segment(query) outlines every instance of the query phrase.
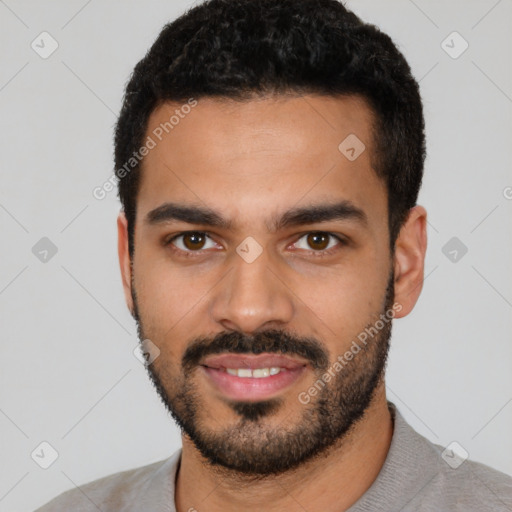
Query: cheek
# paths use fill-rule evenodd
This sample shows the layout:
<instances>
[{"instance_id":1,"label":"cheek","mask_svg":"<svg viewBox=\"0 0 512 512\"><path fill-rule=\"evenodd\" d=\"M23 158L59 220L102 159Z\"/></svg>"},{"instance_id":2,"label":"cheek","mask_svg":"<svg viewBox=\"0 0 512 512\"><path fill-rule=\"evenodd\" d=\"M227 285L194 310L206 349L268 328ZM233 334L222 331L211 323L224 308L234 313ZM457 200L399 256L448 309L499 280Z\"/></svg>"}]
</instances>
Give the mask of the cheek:
<instances>
[{"instance_id":1,"label":"cheek","mask_svg":"<svg viewBox=\"0 0 512 512\"><path fill-rule=\"evenodd\" d=\"M170 258L166 257L164 252L160 254L152 253L148 250L140 250L134 261L134 282L140 315L145 328L152 331L157 336L175 337L177 332L188 328L190 333L191 324L197 323L197 317L206 309L205 305L209 299L210 295L208 291L213 289L216 281L212 271L208 272L200 269L197 265L179 266L171 262Z\"/></svg>"},{"instance_id":2,"label":"cheek","mask_svg":"<svg viewBox=\"0 0 512 512\"><path fill-rule=\"evenodd\" d=\"M347 344L351 342L353 336L357 335L374 317L379 315L384 301L388 275L388 269L377 256L367 256L360 254L352 262L335 268L322 268L313 275L303 276L295 280L297 288L297 294L307 307L305 310L325 334L327 339L332 339L332 350L338 352Z\"/></svg>"},{"instance_id":3,"label":"cheek","mask_svg":"<svg viewBox=\"0 0 512 512\"><path fill-rule=\"evenodd\" d=\"M375 295L376 291L366 283L362 283L355 275L344 275L331 278L322 285L315 287L314 291L309 293L303 292L304 301L325 325L329 333L338 337L340 341L351 335L365 324L375 309L372 305L373 301L371 297Z\"/></svg>"}]
</instances>

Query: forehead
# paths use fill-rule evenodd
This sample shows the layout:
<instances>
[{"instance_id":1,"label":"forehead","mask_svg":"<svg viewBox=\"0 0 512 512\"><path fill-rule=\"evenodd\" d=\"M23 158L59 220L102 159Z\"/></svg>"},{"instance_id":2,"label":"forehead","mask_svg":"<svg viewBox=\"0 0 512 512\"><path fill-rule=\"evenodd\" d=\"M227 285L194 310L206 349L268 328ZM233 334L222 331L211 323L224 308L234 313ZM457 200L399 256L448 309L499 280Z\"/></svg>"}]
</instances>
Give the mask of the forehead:
<instances>
[{"instance_id":1,"label":"forehead","mask_svg":"<svg viewBox=\"0 0 512 512\"><path fill-rule=\"evenodd\" d=\"M144 158L137 202L138 219L159 205L171 201L205 205L239 220L262 217L272 204L273 210L286 209L300 202L348 200L362 208L386 208L386 191L384 183L377 176L371 164L373 116L366 102L357 96L335 97L306 95L294 97L270 97L243 102L206 98L186 103L165 102L151 113L146 132L146 141L152 140L153 147Z\"/></svg>"}]
</instances>

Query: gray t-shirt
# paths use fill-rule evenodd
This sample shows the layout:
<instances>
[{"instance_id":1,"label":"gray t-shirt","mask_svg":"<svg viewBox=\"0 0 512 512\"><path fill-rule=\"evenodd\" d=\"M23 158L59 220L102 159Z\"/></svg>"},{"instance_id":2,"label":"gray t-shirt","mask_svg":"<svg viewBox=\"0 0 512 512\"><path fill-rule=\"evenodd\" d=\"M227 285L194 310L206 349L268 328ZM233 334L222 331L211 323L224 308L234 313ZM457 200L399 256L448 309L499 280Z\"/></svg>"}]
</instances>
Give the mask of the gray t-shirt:
<instances>
[{"instance_id":1,"label":"gray t-shirt","mask_svg":"<svg viewBox=\"0 0 512 512\"><path fill-rule=\"evenodd\" d=\"M442 456L443 448L428 441L409 426L393 404L388 404L394 419L394 433L386 460L377 478L369 489L347 512L445 512L452 511L481 512L485 511L512 512L512 478L485 465L467 460L460 464L451 451ZM141 467L110 475L62 493L44 506L34 512L120 512L176 512L174 498L176 473L180 463L181 449L167 459Z\"/></svg>"}]
</instances>

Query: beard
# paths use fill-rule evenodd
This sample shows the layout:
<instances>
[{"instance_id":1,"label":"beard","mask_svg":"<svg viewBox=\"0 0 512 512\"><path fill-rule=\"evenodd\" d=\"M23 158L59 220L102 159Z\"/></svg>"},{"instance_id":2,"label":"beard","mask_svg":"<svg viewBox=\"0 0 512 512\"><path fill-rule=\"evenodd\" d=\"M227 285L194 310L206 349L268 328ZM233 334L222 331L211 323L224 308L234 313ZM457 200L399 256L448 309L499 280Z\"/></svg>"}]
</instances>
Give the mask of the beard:
<instances>
[{"instance_id":1,"label":"beard","mask_svg":"<svg viewBox=\"0 0 512 512\"><path fill-rule=\"evenodd\" d=\"M390 317L379 330L374 328L383 314L392 310L394 298L394 273L390 273L383 308L359 332L371 329L377 331L337 373L332 371L333 364L322 342L312 337L304 337L274 329L248 336L239 332L221 332L212 337L198 337L189 343L181 361L181 369L171 371L161 358L145 365L151 380L163 403L185 436L190 439L209 465L216 471L258 479L293 470L307 462L327 455L330 448L344 441L350 432L363 417L384 377L392 325ZM285 416L281 423L271 426L269 420L287 406L286 401L279 397L255 402L223 400L237 416L237 423L215 431L204 412L212 409L198 389L194 378L201 360L209 355L226 352L245 354L271 353L303 357L308 361L313 370L317 384L327 370L336 374L318 390L307 402L297 399L300 404L300 417L292 423L286 421L291 415ZM133 316L137 323L139 339L146 340L132 281Z\"/></svg>"}]
</instances>

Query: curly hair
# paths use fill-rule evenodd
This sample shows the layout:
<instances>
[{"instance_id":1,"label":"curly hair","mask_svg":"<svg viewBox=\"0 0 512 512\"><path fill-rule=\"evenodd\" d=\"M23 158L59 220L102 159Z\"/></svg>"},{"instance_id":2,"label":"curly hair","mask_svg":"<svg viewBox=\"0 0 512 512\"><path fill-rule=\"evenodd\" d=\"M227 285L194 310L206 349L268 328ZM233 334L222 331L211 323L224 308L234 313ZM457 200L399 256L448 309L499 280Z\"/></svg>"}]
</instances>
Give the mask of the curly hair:
<instances>
[{"instance_id":1,"label":"curly hair","mask_svg":"<svg viewBox=\"0 0 512 512\"><path fill-rule=\"evenodd\" d=\"M390 246L393 251L396 239L410 209L415 205L421 184L426 150L422 104L418 86L404 57L389 37L373 25L365 23L336 0L208 0L193 7L171 23L166 24L144 57L135 67L127 84L122 107L115 129L115 168L119 170L143 144L150 114L165 101L187 102L190 98L215 97L249 102L254 96L315 94L327 96L358 95L365 99L374 115L372 165L377 175L386 182L388 201ZM116 173L118 181L118 194L127 219L130 253L133 257L136 213L136 200L140 178L140 163L129 173Z\"/></svg>"}]
</instances>

